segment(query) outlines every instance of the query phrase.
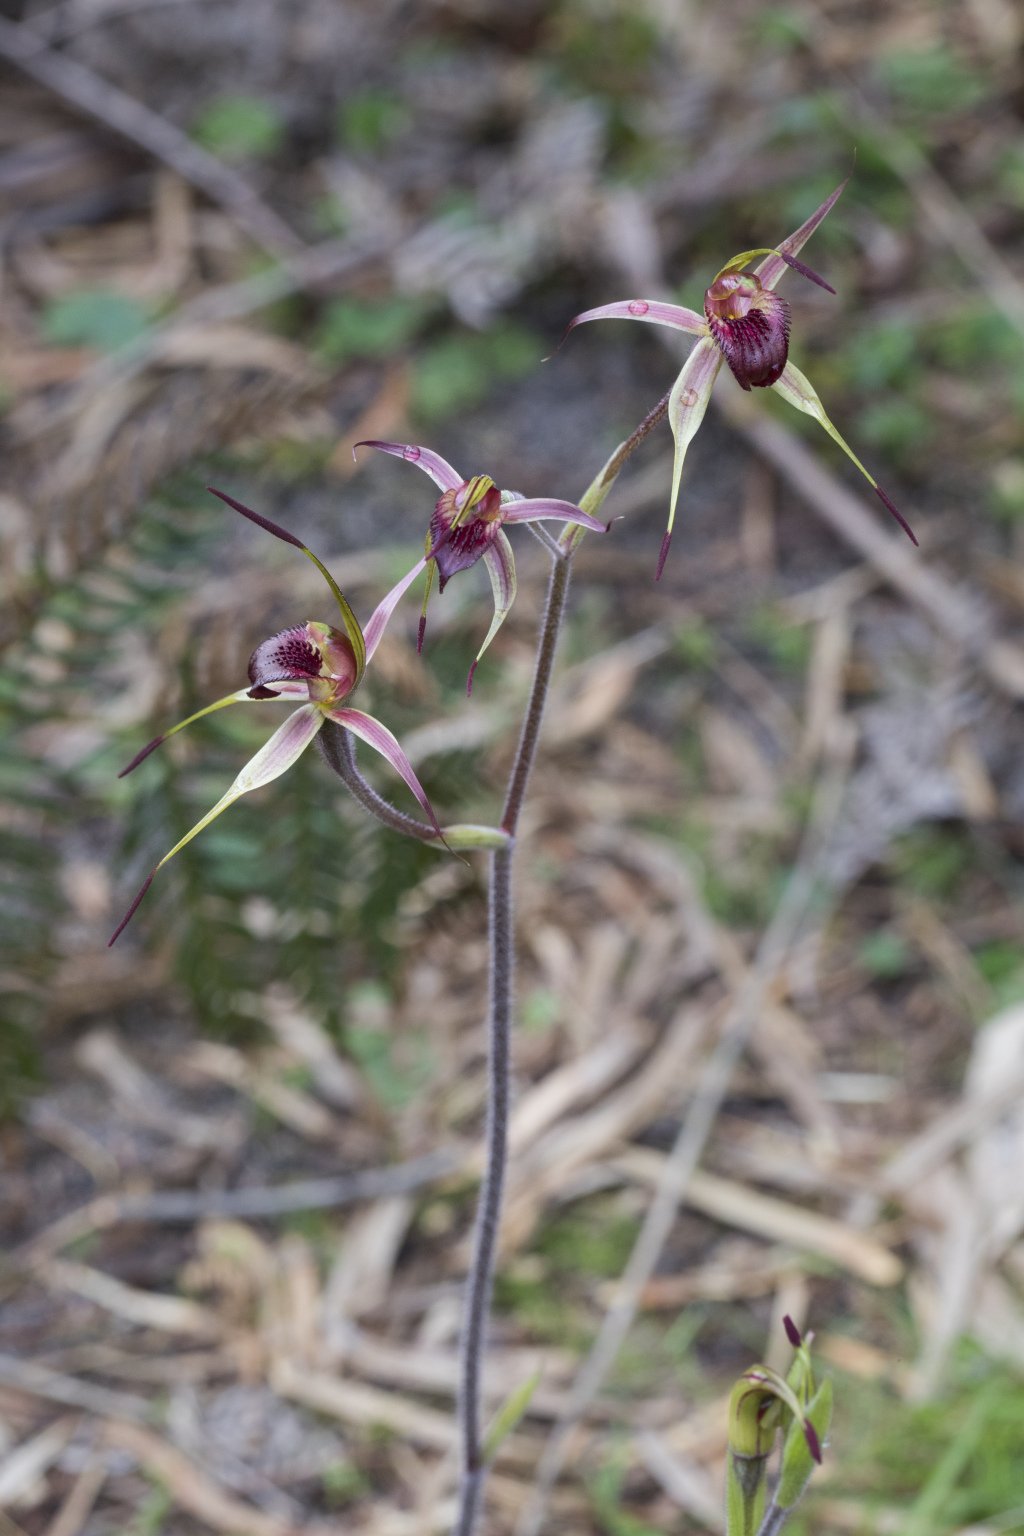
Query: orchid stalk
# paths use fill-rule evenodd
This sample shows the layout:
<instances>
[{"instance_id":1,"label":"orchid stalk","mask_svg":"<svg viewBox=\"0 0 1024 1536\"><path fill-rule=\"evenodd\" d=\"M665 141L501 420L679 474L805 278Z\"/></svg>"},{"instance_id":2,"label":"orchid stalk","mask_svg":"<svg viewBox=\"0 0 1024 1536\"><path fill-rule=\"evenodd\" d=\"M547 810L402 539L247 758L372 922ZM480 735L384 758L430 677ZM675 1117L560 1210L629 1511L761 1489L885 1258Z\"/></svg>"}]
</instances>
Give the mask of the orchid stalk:
<instances>
[{"instance_id":1,"label":"orchid stalk","mask_svg":"<svg viewBox=\"0 0 1024 1536\"><path fill-rule=\"evenodd\" d=\"M588 310L570 324L620 317L668 326L698 338L669 393L611 455L578 504L550 498L526 498L479 472L466 479L440 455L425 446L374 440L360 444L413 464L429 476L439 492L425 529L424 554L381 601L363 629L327 567L294 535L221 492L213 492L243 516L301 551L323 573L340 613L340 626L310 620L282 631L258 645L249 663L249 687L217 700L156 738L123 770L128 773L169 737L201 717L232 704L292 700L299 705L243 769L222 799L167 853L147 879L113 938L123 930L161 867L239 797L275 780L316 739L326 761L363 807L386 826L442 848L487 847L490 851L489 907L488 1090L484 1172L464 1304L457 1411L462 1462L454 1536L474 1536L490 1463L525 1400L508 1403L490 1434L484 1434L481 1381L506 1171L514 969L512 862L520 816L535 758L570 584L573 555L585 533L609 531L597 513L624 463L666 414L676 443L669 516L654 579L660 579L669 550L687 448L702 421L716 377L725 363L743 389L773 388L794 407L814 417L857 466L911 538L915 537L900 513L834 427L810 382L789 360L789 308L774 290L788 267L832 292L831 287L796 256L843 192L844 181L802 226L778 245L743 252L727 261L705 293L704 315L661 301L627 300ZM468 675L468 692L478 663L504 624L516 596L515 560L507 529L528 524L550 555L550 575L532 682L498 828L459 824L442 828L409 760L387 726L349 703L399 603L420 576L426 577L416 648L422 651L429 599L435 578L442 592L452 578L482 561L491 581L494 615ZM801 1494L822 1451L831 1411L830 1386L815 1387L807 1344L786 1320L797 1358L787 1380L762 1365L745 1372L734 1392L730 1421L728 1536L774 1536ZM428 819L424 822L389 804L363 777L355 761L353 736L373 747L403 779ZM767 1514L765 1467L778 1430L785 1435L780 1479ZM549 521L564 525L556 538L544 527Z\"/></svg>"}]
</instances>

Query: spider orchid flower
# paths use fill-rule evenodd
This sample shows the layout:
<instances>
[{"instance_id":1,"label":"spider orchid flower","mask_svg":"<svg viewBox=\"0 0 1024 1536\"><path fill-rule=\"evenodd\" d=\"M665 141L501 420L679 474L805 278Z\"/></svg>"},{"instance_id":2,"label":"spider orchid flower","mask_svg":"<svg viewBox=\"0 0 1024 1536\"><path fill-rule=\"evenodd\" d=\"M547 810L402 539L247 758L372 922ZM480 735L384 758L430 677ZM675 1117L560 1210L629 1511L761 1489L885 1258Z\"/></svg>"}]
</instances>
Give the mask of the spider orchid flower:
<instances>
[{"instance_id":1,"label":"spider orchid flower","mask_svg":"<svg viewBox=\"0 0 1024 1536\"><path fill-rule=\"evenodd\" d=\"M340 610L342 628L314 621L288 628L260 643L247 665L250 686L217 700L160 735L140 751L118 777L126 776L168 738L200 718L233 704L286 700L303 701L245 766L222 798L154 867L109 943L113 944L133 916L158 871L189 842L241 796L270 783L291 767L328 720L344 727L379 752L404 779L434 827L438 840L450 847L491 846L508 843L507 835L491 828L460 826L442 830L418 777L396 738L378 719L348 705L381 638L395 601L392 593L378 606L363 631L338 585L319 559L292 534L212 487L213 493L247 518L304 553L324 575Z\"/></svg>"},{"instance_id":2,"label":"spider orchid flower","mask_svg":"<svg viewBox=\"0 0 1024 1536\"><path fill-rule=\"evenodd\" d=\"M656 578L660 578L669 549L686 450L703 420L714 382L724 362L744 390L772 387L797 409L815 418L858 468L916 546L917 541L909 525L833 425L812 385L789 359L789 305L773 291L788 266L834 294L832 287L795 256L831 209L847 185L848 177L795 232L775 248L759 248L736 255L723 267L705 293L703 316L684 307L664 302L639 300L620 301L595 308L575 317L566 331L581 323L608 318L622 318L663 325L698 337L672 389L667 413L676 444L668 526L659 555ZM754 271L744 271L758 256L764 258Z\"/></svg>"},{"instance_id":3,"label":"spider orchid flower","mask_svg":"<svg viewBox=\"0 0 1024 1536\"><path fill-rule=\"evenodd\" d=\"M368 439L354 446L367 446L419 465L441 490L425 541L425 555L380 605L390 612L415 578L426 568L427 582L418 634L417 651L421 650L425 631L427 606L436 571L442 593L451 576L483 560L491 582L494 604L494 618L468 676L467 693L471 692L474 670L507 616L516 595L516 576L513 550L503 530L503 525L547 520L562 521L605 533L609 525L569 502L555 499L527 499L515 492L500 490L492 479L482 474L465 481L440 455L424 447Z\"/></svg>"}]
</instances>

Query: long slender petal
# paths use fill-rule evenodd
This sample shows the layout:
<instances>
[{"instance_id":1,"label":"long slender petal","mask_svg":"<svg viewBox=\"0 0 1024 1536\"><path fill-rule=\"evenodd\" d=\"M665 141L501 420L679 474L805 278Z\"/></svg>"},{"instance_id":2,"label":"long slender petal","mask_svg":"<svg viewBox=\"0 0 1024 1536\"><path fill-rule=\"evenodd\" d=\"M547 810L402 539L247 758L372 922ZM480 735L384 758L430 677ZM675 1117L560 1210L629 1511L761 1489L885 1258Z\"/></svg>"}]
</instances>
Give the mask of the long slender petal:
<instances>
[{"instance_id":1,"label":"long slender petal","mask_svg":"<svg viewBox=\"0 0 1024 1536\"><path fill-rule=\"evenodd\" d=\"M214 702L178 723L149 742L117 776L121 779L131 772L168 738L200 718L234 703L274 702L278 698L308 698L308 689L305 683L283 682L275 686L276 692L274 698L252 699L248 690L240 690Z\"/></svg>"},{"instance_id":2,"label":"long slender petal","mask_svg":"<svg viewBox=\"0 0 1024 1536\"><path fill-rule=\"evenodd\" d=\"M227 792L216 804L156 865L109 942L114 943L134 913L157 872L188 843L243 794L253 791L275 780L294 763L323 726L324 714L316 705L306 704L291 715L240 772Z\"/></svg>"},{"instance_id":3,"label":"long slender petal","mask_svg":"<svg viewBox=\"0 0 1024 1536\"><path fill-rule=\"evenodd\" d=\"M777 254L769 255L756 270L763 287L774 289L787 267L784 256L794 257L800 250L832 208L844 190L850 178L848 175L844 180L801 226L776 247Z\"/></svg>"},{"instance_id":4,"label":"long slender petal","mask_svg":"<svg viewBox=\"0 0 1024 1536\"><path fill-rule=\"evenodd\" d=\"M356 685L360 681L365 670L366 656L363 633L350 606L333 577L318 557L293 534L224 493L212 487L206 487L209 491L248 519L280 539L300 549L321 572L328 584L339 606L345 629L355 654L357 666Z\"/></svg>"},{"instance_id":5,"label":"long slender petal","mask_svg":"<svg viewBox=\"0 0 1024 1536\"><path fill-rule=\"evenodd\" d=\"M376 440L364 440L354 445L353 456L357 447L367 446L415 464L426 472L442 491L454 490L463 484L463 478L450 464L434 451L421 446Z\"/></svg>"},{"instance_id":6,"label":"long slender petal","mask_svg":"<svg viewBox=\"0 0 1024 1536\"><path fill-rule=\"evenodd\" d=\"M624 300L607 304L587 311L575 317L566 329L565 336L578 324L601 319L622 318L663 325L695 335L704 335L708 331L704 317L685 307L660 301Z\"/></svg>"},{"instance_id":7,"label":"long slender petal","mask_svg":"<svg viewBox=\"0 0 1024 1536\"><path fill-rule=\"evenodd\" d=\"M401 598L425 567L427 559L421 558L413 567L389 592L374 611L369 620L364 631L367 662L371 659L380 641L388 621Z\"/></svg>"},{"instance_id":8,"label":"long slender petal","mask_svg":"<svg viewBox=\"0 0 1024 1536\"><path fill-rule=\"evenodd\" d=\"M583 511L575 504L556 499L535 498L519 500L509 504L503 511L501 520L504 524L549 520L573 523L596 531L607 532L607 523Z\"/></svg>"},{"instance_id":9,"label":"long slender petal","mask_svg":"<svg viewBox=\"0 0 1024 1536\"><path fill-rule=\"evenodd\" d=\"M474 673L479 662L503 623L515 599L517 586L513 550L505 534L499 530L496 540L484 553L482 557L490 578L494 602L494 615L485 639L471 667L467 682L467 696L471 693Z\"/></svg>"},{"instance_id":10,"label":"long slender petal","mask_svg":"<svg viewBox=\"0 0 1024 1536\"><path fill-rule=\"evenodd\" d=\"M773 255L780 256L784 263L835 296L836 290L808 266L785 251L771 248L757 248L735 255L718 274L716 280L728 274L739 273L751 263L755 257Z\"/></svg>"},{"instance_id":11,"label":"long slender petal","mask_svg":"<svg viewBox=\"0 0 1024 1536\"><path fill-rule=\"evenodd\" d=\"M785 399L798 410L813 417L843 450L872 486L882 502L903 528L916 546L918 541L906 520L863 465L829 419L816 392L810 382L794 364L788 362L780 379L772 386Z\"/></svg>"},{"instance_id":12,"label":"long slender petal","mask_svg":"<svg viewBox=\"0 0 1024 1536\"><path fill-rule=\"evenodd\" d=\"M349 730L376 750L391 764L404 780L428 816L439 836L443 837L437 818L409 760L394 735L378 720L358 710L346 707L341 707L326 712L329 718Z\"/></svg>"},{"instance_id":13,"label":"long slender petal","mask_svg":"<svg viewBox=\"0 0 1024 1536\"><path fill-rule=\"evenodd\" d=\"M676 380L671 393L668 410L669 421L675 441L675 454L668 526L659 556L656 579L660 579L671 539L685 456L690 442L701 424L709 401L713 384L725 359L713 337L706 336L695 345Z\"/></svg>"}]
</instances>

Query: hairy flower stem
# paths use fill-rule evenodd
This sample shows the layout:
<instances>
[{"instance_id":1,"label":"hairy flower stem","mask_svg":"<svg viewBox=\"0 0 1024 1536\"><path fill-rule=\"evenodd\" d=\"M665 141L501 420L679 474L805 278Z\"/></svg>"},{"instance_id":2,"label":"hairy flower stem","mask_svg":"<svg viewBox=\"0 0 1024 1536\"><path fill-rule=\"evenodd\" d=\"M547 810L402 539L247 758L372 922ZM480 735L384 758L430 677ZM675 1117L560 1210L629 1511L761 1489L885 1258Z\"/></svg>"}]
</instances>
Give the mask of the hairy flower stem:
<instances>
[{"instance_id":1,"label":"hairy flower stem","mask_svg":"<svg viewBox=\"0 0 1024 1536\"><path fill-rule=\"evenodd\" d=\"M788 1517L792 1512L792 1508L780 1508L773 1500L762 1521L757 1536L777 1536L782 1529Z\"/></svg>"},{"instance_id":2,"label":"hairy flower stem","mask_svg":"<svg viewBox=\"0 0 1024 1536\"><path fill-rule=\"evenodd\" d=\"M345 728L330 720L326 720L316 739L318 748L327 764L345 784L359 804L384 825L395 831L426 841L438 838L435 827L403 813L381 797L361 774L356 764L352 736Z\"/></svg>"},{"instance_id":3,"label":"hairy flower stem","mask_svg":"<svg viewBox=\"0 0 1024 1536\"><path fill-rule=\"evenodd\" d=\"M472 1536L477 1520L486 1473L481 1424L481 1377L507 1162L507 1131L510 1084L509 1062L514 964L513 912L511 886L512 848L491 854L489 901L490 982L488 1026L488 1101L486 1135L487 1160L477 1217L472 1264L467 1279L462 1332L458 1412L464 1465L454 1536ZM558 554L553 563L532 688L506 793L501 826L514 837L536 751L570 579L572 553Z\"/></svg>"}]
</instances>

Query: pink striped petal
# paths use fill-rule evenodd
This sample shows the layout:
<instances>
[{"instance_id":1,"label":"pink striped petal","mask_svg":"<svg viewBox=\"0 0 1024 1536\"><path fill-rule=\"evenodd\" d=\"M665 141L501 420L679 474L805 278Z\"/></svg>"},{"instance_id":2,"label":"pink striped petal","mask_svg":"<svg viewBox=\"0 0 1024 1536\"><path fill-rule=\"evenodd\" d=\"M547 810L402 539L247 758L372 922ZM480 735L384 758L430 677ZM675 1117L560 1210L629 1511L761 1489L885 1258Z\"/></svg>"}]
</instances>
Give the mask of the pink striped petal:
<instances>
[{"instance_id":1,"label":"pink striped petal","mask_svg":"<svg viewBox=\"0 0 1024 1536\"><path fill-rule=\"evenodd\" d=\"M326 712L329 718L350 731L380 753L395 769L404 780L426 813L440 836L441 830L432 807L418 779L412 766L397 740L387 727L373 717L352 708L340 707Z\"/></svg>"},{"instance_id":2,"label":"pink striped petal","mask_svg":"<svg viewBox=\"0 0 1024 1536\"><path fill-rule=\"evenodd\" d=\"M426 472L442 491L454 490L463 484L463 479L448 462L435 452L420 446L375 440L364 440L354 445L353 457L358 446L367 446L415 464Z\"/></svg>"},{"instance_id":3,"label":"pink striped petal","mask_svg":"<svg viewBox=\"0 0 1024 1536\"><path fill-rule=\"evenodd\" d=\"M658 301L623 300L594 308L575 317L566 329L565 335L578 324L601 319L622 318L663 325L695 335L706 335L707 328L704 317L685 307Z\"/></svg>"},{"instance_id":4,"label":"pink striped petal","mask_svg":"<svg viewBox=\"0 0 1024 1536\"><path fill-rule=\"evenodd\" d=\"M607 532L607 523L583 511L576 505L563 500L538 498L518 500L508 505L507 510L503 510L501 519L504 524L544 520L551 520L577 524L595 531Z\"/></svg>"},{"instance_id":5,"label":"pink striped petal","mask_svg":"<svg viewBox=\"0 0 1024 1536\"><path fill-rule=\"evenodd\" d=\"M804 223L797 230L778 245L776 254L769 255L756 270L763 287L773 289L788 267L784 256L794 257L814 232L843 192L849 180L849 175Z\"/></svg>"},{"instance_id":6,"label":"pink striped petal","mask_svg":"<svg viewBox=\"0 0 1024 1536\"><path fill-rule=\"evenodd\" d=\"M367 661L372 657L384 632L386 625L399 601L415 579L425 569L426 557L420 559L408 573L389 592L374 611L364 630Z\"/></svg>"}]
</instances>

